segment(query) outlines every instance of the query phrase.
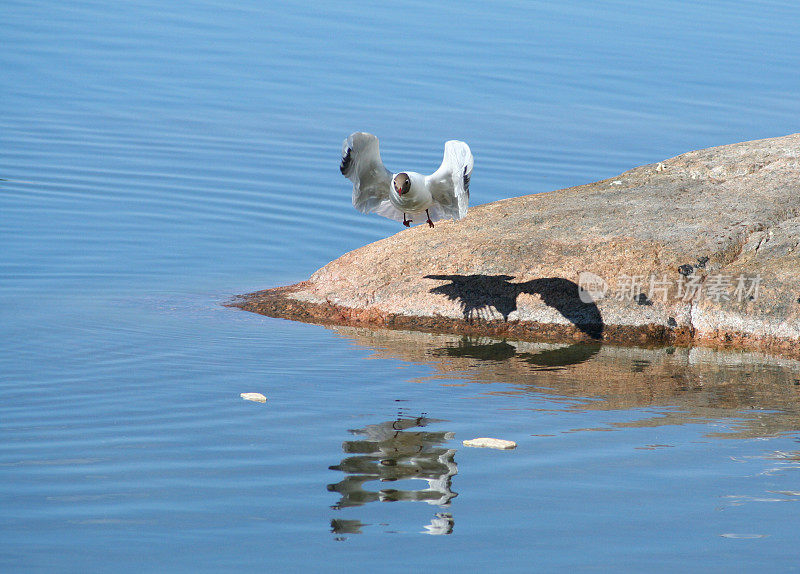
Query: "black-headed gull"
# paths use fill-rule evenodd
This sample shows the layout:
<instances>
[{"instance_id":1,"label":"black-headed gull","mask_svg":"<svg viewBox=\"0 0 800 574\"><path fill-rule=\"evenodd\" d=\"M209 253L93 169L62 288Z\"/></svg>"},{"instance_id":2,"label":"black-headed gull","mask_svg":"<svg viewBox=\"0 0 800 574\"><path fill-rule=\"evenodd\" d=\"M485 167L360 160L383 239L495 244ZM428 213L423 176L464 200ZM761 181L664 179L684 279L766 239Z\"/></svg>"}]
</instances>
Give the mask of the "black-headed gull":
<instances>
[{"instance_id":1,"label":"black-headed gull","mask_svg":"<svg viewBox=\"0 0 800 574\"><path fill-rule=\"evenodd\" d=\"M378 138L370 133L357 132L344 139L340 172L353 182L352 200L354 207L363 213L375 213L401 222L408 227L415 216L426 213L429 226L434 227L433 221L448 218L456 220L463 218L467 214L469 197L469 183L473 165L473 158L469 146L462 141L452 140L445 142L443 164L432 174L427 176L414 172L406 171L393 174L385 168L380 157Z\"/></svg>"}]
</instances>

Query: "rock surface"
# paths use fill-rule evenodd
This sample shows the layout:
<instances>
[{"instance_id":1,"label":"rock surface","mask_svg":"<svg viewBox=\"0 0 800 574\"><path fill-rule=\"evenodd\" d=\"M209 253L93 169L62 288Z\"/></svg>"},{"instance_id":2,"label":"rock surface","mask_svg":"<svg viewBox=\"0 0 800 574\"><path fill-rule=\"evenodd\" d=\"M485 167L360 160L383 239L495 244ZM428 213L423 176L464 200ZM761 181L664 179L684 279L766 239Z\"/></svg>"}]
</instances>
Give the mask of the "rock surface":
<instances>
[{"instance_id":1,"label":"rock surface","mask_svg":"<svg viewBox=\"0 0 800 574\"><path fill-rule=\"evenodd\" d=\"M800 134L695 151L658 163L635 168L617 177L582 186L474 206L463 221L438 223L434 230L420 225L346 254L317 271L306 282L245 295L232 304L250 311L302 321L511 336L522 339L601 340L640 343L701 343L761 349L800 356Z\"/></svg>"}]
</instances>

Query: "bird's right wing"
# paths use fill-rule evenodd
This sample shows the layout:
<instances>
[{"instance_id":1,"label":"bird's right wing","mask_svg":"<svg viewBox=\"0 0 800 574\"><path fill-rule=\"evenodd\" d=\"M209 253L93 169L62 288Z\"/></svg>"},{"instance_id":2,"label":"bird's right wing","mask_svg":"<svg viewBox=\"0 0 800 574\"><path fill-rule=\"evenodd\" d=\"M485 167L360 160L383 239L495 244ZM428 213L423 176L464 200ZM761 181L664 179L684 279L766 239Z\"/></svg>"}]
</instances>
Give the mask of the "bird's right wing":
<instances>
[{"instance_id":1,"label":"bird's right wing","mask_svg":"<svg viewBox=\"0 0 800 574\"><path fill-rule=\"evenodd\" d=\"M437 213L441 212L441 216L431 215L433 219L447 217L457 220L466 216L469 202L469 185L474 161L470 148L465 142L454 140L445 142L444 155L442 163L438 170L426 178L434 203L432 208L437 209Z\"/></svg>"},{"instance_id":2,"label":"bird's right wing","mask_svg":"<svg viewBox=\"0 0 800 574\"><path fill-rule=\"evenodd\" d=\"M357 210L363 213L369 213L374 212L392 218L394 214L390 214L389 188L393 174L385 168L380 157L378 138L371 134L357 131L344 140L343 144L340 170L343 175L353 182L352 203Z\"/></svg>"}]
</instances>

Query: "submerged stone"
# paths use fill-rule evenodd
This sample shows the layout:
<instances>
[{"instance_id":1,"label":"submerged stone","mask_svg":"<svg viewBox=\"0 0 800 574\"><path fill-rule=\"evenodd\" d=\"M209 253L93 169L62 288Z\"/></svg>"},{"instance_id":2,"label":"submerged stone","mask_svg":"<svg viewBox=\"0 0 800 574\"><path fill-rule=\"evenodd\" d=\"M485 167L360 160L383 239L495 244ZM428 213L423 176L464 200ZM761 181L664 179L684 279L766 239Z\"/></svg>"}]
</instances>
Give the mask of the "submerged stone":
<instances>
[{"instance_id":1,"label":"submerged stone","mask_svg":"<svg viewBox=\"0 0 800 574\"><path fill-rule=\"evenodd\" d=\"M472 439L463 441L462 444L467 447L486 448L500 449L504 450L516 448L517 445L514 441L484 437Z\"/></svg>"},{"instance_id":2,"label":"submerged stone","mask_svg":"<svg viewBox=\"0 0 800 574\"><path fill-rule=\"evenodd\" d=\"M257 402L265 403L267 400L263 394L254 392L246 392L240 394L240 397L246 400Z\"/></svg>"}]
</instances>

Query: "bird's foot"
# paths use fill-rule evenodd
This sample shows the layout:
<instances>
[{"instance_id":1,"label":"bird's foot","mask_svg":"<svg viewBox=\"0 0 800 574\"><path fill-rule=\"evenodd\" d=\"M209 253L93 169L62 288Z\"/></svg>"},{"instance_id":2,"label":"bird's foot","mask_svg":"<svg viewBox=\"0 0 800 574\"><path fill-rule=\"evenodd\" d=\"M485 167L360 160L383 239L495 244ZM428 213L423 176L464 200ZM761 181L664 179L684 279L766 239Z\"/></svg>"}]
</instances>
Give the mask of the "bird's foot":
<instances>
[{"instance_id":1,"label":"bird's foot","mask_svg":"<svg viewBox=\"0 0 800 574\"><path fill-rule=\"evenodd\" d=\"M404 218L403 224L404 226L409 227L410 227L410 223L414 220L405 220Z\"/></svg>"},{"instance_id":2,"label":"bird's foot","mask_svg":"<svg viewBox=\"0 0 800 574\"><path fill-rule=\"evenodd\" d=\"M434 228L434 224L432 220L429 218L427 221L428 224L430 228Z\"/></svg>"}]
</instances>

